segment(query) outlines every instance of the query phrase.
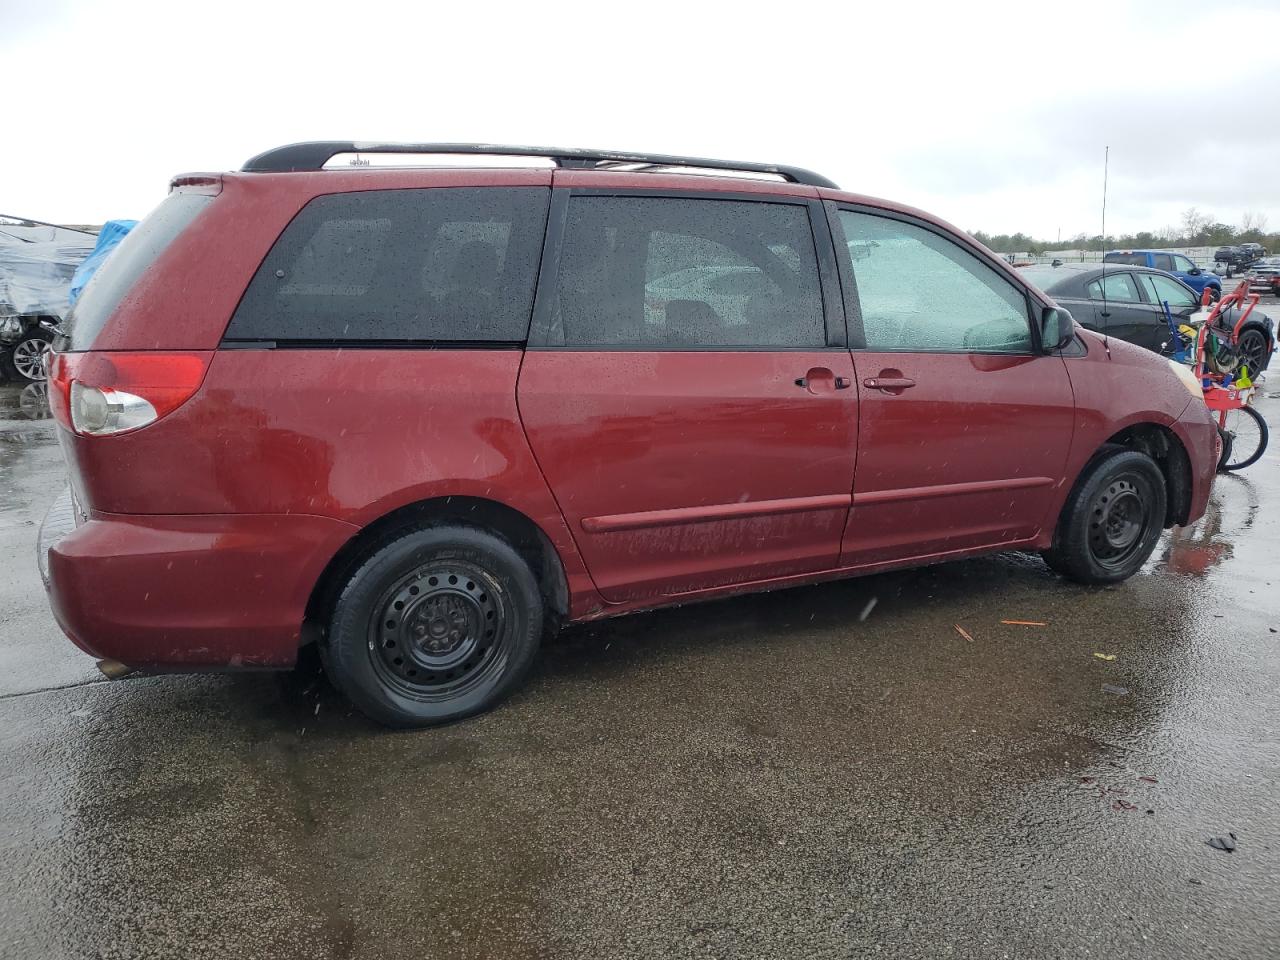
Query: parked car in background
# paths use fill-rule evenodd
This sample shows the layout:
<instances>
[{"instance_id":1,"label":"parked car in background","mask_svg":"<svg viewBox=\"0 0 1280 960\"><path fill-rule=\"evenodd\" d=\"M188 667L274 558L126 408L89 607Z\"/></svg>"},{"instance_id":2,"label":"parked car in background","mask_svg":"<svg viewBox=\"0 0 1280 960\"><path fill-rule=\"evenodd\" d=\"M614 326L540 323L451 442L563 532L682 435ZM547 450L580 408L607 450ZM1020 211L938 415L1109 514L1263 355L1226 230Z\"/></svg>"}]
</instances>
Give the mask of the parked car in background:
<instances>
[{"instance_id":1,"label":"parked car in background","mask_svg":"<svg viewBox=\"0 0 1280 960\"><path fill-rule=\"evenodd\" d=\"M186 175L108 260L77 302L51 361L50 397L72 484L41 529L39 558L57 621L81 649L128 667L180 670L291 667L304 637L316 637L328 677L372 718L401 727L448 722L490 708L520 686L544 637L566 622L1011 549L1041 550L1052 569L1085 584L1116 583L1138 571L1165 529L1203 515L1220 453L1220 437L1190 370L1118 340L1105 344L982 245L925 212L850 193L802 169L698 159L492 146L359 144L359 153L530 155L556 168L325 168L354 142L289 145L252 158L239 173Z\"/></svg>"},{"instance_id":2,"label":"parked car in background","mask_svg":"<svg viewBox=\"0 0 1280 960\"><path fill-rule=\"evenodd\" d=\"M1164 272L1142 266L1069 263L1054 267L1041 265L1021 269L1024 276L1072 313L1077 322L1088 329L1127 341L1161 354L1173 353L1173 336L1162 304L1167 302L1176 323L1184 323L1200 308L1201 298L1187 285ZM1241 333L1240 348L1252 372L1262 372L1269 365L1275 345L1275 322L1255 308ZM1232 322L1228 313L1225 322Z\"/></svg>"},{"instance_id":3,"label":"parked car in background","mask_svg":"<svg viewBox=\"0 0 1280 960\"><path fill-rule=\"evenodd\" d=\"M1146 250L1128 250L1105 253L1104 261L1110 263L1141 266L1169 273L1190 287L1199 296L1207 287L1211 292L1211 299L1216 301L1221 296L1221 280L1214 274L1201 270L1187 256L1166 251Z\"/></svg>"},{"instance_id":4,"label":"parked car in background","mask_svg":"<svg viewBox=\"0 0 1280 960\"><path fill-rule=\"evenodd\" d=\"M0 304L0 377L25 383L44 381L46 377L45 359L57 330L58 318L46 315L5 315Z\"/></svg>"},{"instance_id":5,"label":"parked car in background","mask_svg":"<svg viewBox=\"0 0 1280 960\"><path fill-rule=\"evenodd\" d=\"M1267 255L1266 249L1257 243L1244 243L1246 244L1225 246L1216 251L1214 256L1215 264L1221 264L1222 268L1217 268L1215 272L1222 273L1229 278L1245 270L1254 262Z\"/></svg>"},{"instance_id":6,"label":"parked car in background","mask_svg":"<svg viewBox=\"0 0 1280 960\"><path fill-rule=\"evenodd\" d=\"M1215 251L1214 258L1215 263L1232 266L1239 266L1243 264L1245 260L1245 252L1237 245L1226 245Z\"/></svg>"},{"instance_id":7,"label":"parked car in background","mask_svg":"<svg viewBox=\"0 0 1280 960\"><path fill-rule=\"evenodd\" d=\"M1280 257L1265 257L1252 264L1245 275L1249 281L1251 291L1280 297Z\"/></svg>"},{"instance_id":8,"label":"parked car in background","mask_svg":"<svg viewBox=\"0 0 1280 960\"><path fill-rule=\"evenodd\" d=\"M26 383L45 379L44 360L58 324L67 311L69 286L77 265L86 257L96 241L95 235L84 231L4 216L0 221L0 376Z\"/></svg>"}]
</instances>

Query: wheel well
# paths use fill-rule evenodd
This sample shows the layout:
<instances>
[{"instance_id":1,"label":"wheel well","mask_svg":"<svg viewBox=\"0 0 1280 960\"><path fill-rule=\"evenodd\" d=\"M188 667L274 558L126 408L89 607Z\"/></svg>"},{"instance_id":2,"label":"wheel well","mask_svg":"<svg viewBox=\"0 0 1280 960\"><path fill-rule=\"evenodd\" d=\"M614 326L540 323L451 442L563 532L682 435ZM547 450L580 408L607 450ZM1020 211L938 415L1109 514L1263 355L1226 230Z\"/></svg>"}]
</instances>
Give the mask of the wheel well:
<instances>
[{"instance_id":1,"label":"wheel well","mask_svg":"<svg viewBox=\"0 0 1280 960\"><path fill-rule=\"evenodd\" d=\"M347 542L330 561L313 589L306 608L306 620L314 627L323 629L339 589L356 567L385 539L409 528L455 524L475 527L497 535L509 542L529 565L537 578L548 610L551 614L549 627L553 628L568 615L567 581L557 551L545 533L527 516L503 504L482 498L451 496L415 502L391 512L369 524Z\"/></svg>"},{"instance_id":2,"label":"wheel well","mask_svg":"<svg viewBox=\"0 0 1280 960\"><path fill-rule=\"evenodd\" d=\"M1110 437L1103 447L1121 447L1144 453L1156 461L1165 478L1167 493L1166 527L1185 523L1190 513L1192 479L1190 459L1180 440L1170 429L1152 423L1140 423L1127 428Z\"/></svg>"}]
</instances>

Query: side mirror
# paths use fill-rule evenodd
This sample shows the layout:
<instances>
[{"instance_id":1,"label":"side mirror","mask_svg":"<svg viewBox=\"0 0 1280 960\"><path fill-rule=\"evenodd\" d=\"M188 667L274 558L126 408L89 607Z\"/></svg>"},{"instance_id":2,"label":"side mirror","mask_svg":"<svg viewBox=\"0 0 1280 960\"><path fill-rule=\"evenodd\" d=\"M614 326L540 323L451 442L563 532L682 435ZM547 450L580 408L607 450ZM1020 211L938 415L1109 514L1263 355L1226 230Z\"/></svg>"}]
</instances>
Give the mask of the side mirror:
<instances>
[{"instance_id":1,"label":"side mirror","mask_svg":"<svg viewBox=\"0 0 1280 960\"><path fill-rule=\"evenodd\" d=\"M1071 341L1074 335L1074 322L1070 313L1059 307L1045 307L1042 313L1041 322L1041 341L1042 349L1046 352L1052 352L1066 347Z\"/></svg>"},{"instance_id":2,"label":"side mirror","mask_svg":"<svg viewBox=\"0 0 1280 960\"><path fill-rule=\"evenodd\" d=\"M1202 273L1201 269L1193 266L1193 268L1188 271L1188 275L1195 276L1200 276Z\"/></svg>"}]
</instances>

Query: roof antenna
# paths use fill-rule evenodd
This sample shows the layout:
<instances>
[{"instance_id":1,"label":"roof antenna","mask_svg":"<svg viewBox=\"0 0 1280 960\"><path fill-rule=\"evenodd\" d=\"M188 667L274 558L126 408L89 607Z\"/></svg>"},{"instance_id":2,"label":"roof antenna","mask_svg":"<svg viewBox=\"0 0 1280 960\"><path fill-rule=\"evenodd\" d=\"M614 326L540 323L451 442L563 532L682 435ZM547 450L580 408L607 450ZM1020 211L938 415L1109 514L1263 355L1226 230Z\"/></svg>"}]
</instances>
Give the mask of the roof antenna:
<instances>
[{"instance_id":1,"label":"roof antenna","mask_svg":"<svg viewBox=\"0 0 1280 960\"><path fill-rule=\"evenodd\" d=\"M1107 187L1109 160L1109 145L1104 148L1104 179L1102 203L1102 235L1103 255L1100 285L1102 294L1103 307L1102 311L1104 348L1110 358L1108 330L1109 322L1109 314L1105 281L1106 277L1106 209Z\"/></svg>"}]
</instances>

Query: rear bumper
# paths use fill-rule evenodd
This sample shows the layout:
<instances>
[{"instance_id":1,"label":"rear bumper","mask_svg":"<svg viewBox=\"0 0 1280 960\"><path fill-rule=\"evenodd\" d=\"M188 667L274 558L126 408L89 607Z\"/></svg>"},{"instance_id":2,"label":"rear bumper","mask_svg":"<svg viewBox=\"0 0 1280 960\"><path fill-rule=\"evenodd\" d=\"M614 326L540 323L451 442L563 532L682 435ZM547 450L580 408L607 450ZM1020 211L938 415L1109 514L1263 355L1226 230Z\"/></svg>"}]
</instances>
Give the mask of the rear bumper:
<instances>
[{"instance_id":1,"label":"rear bumper","mask_svg":"<svg viewBox=\"0 0 1280 960\"><path fill-rule=\"evenodd\" d=\"M55 618L68 637L85 652L134 666L161 669L214 669L232 667L287 667L295 661L305 609L313 587L331 556L357 531L354 526L328 518L300 515L97 515L79 519L68 495L53 506L42 528L39 544L41 569Z\"/></svg>"}]
</instances>

